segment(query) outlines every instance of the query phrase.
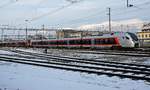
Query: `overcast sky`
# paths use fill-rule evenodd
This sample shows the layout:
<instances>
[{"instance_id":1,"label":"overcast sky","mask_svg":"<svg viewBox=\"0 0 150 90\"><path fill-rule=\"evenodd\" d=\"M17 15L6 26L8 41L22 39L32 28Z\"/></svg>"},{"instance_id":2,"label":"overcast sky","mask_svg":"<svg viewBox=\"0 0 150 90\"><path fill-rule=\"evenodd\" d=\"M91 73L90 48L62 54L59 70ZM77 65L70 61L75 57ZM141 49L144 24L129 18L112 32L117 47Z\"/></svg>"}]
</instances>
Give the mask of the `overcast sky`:
<instances>
[{"instance_id":1,"label":"overcast sky","mask_svg":"<svg viewBox=\"0 0 150 90\"><path fill-rule=\"evenodd\" d=\"M82 0L81 2L74 4L70 5L70 4L71 3L66 0L0 0L0 12L1 10L0 17L0 24L7 24L15 26L13 25L25 26L25 20L28 20L28 26L38 27L42 25L43 24L48 27L77 27L81 25L102 23L103 22L108 21L108 17L107 12L108 14L108 9L106 8L110 7L112 11L111 13L112 15L112 19L113 21L131 19L138 19L144 21L149 21L150 19L150 11L149 13L150 5L150 0L129 0L131 5L132 4L134 5L134 7L128 8L126 6L126 0ZM45 14L48 13L50 14Z\"/></svg>"}]
</instances>

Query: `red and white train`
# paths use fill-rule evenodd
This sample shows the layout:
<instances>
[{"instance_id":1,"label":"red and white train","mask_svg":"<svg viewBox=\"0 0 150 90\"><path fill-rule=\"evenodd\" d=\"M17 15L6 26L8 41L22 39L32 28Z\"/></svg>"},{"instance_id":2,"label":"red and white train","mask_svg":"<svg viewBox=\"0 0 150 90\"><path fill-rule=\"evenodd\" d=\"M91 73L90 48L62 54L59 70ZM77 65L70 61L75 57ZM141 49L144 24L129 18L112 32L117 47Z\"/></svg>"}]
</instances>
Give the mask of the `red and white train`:
<instances>
[{"instance_id":1,"label":"red and white train","mask_svg":"<svg viewBox=\"0 0 150 90\"><path fill-rule=\"evenodd\" d=\"M20 41L3 43L0 43L0 46L6 46L15 47L13 46L18 47L16 46L21 47L25 47L25 46L41 48L51 48L56 47L73 48L132 48L139 47L139 41L137 37L134 33L128 32L110 32L112 33L108 33L102 34L98 36L85 37L77 38L69 38L59 39L43 40L36 40Z\"/></svg>"}]
</instances>

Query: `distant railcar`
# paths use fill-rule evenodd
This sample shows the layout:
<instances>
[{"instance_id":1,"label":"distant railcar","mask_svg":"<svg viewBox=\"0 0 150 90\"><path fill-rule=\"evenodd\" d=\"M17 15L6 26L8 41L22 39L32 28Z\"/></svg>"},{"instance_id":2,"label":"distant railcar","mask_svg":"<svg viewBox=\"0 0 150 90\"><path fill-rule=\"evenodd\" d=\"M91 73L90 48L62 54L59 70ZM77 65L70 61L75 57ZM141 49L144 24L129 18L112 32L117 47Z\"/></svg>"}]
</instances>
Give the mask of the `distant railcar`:
<instances>
[{"instance_id":1,"label":"distant railcar","mask_svg":"<svg viewBox=\"0 0 150 90\"><path fill-rule=\"evenodd\" d=\"M27 42L24 40L18 40L20 41L17 40L15 41L5 42L1 42L0 45L0 47L23 47L27 46L28 42Z\"/></svg>"}]
</instances>

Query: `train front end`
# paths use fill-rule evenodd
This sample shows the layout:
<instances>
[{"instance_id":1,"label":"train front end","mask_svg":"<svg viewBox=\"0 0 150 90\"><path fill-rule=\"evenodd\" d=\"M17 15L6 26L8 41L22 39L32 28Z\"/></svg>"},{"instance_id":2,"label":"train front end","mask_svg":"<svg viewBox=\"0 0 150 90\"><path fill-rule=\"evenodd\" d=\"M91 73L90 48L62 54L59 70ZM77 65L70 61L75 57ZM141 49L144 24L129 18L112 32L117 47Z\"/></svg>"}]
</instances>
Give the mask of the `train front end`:
<instances>
[{"instance_id":1,"label":"train front end","mask_svg":"<svg viewBox=\"0 0 150 90\"><path fill-rule=\"evenodd\" d=\"M132 44L133 47L136 48L140 47L139 40L137 36L133 33L129 32L126 33L130 36L131 40L130 40Z\"/></svg>"}]
</instances>

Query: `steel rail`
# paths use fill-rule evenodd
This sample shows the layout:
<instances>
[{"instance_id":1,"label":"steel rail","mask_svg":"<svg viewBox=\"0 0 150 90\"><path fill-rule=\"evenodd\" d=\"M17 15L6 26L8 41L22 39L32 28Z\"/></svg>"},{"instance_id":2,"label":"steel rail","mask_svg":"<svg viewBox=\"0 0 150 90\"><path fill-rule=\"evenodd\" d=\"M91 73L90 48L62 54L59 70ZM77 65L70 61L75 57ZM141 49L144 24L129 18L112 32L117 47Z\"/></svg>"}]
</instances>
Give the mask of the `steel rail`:
<instances>
[{"instance_id":1,"label":"steel rail","mask_svg":"<svg viewBox=\"0 0 150 90\"><path fill-rule=\"evenodd\" d=\"M135 69L135 70L126 69L118 68L111 67L107 66L107 68L105 67L100 67L97 65L98 66L93 66L83 65L78 67L82 67L92 69L98 69L109 70L116 71L120 71L128 73L130 73L134 72L136 74L145 74L150 75L150 72L146 71L148 72L143 71L139 71ZM43 59L39 62L45 62L53 64L56 64L69 66L73 66L72 63L68 62L67 63L65 62L59 62L54 59L49 61L43 61ZM12 59L19 60L17 59L18 57L17 55L17 58L10 58L7 56L0 56L0 59L6 58L7 59ZM82 63L84 62L80 62L72 61L78 63ZM25 60L28 61L26 59L18 59L20 60ZM90 62L88 63L83 63L86 64L92 64ZM34 61L29 58L26 58L29 60ZM75 66L77 67L76 64Z\"/></svg>"},{"instance_id":2,"label":"steel rail","mask_svg":"<svg viewBox=\"0 0 150 90\"><path fill-rule=\"evenodd\" d=\"M13 52L25 54L32 55L39 57L43 57L49 59L51 58L52 59L62 60L67 61L72 61L72 63L74 59L76 62L90 63L89 62L93 64L100 65L104 65L104 66L109 64L109 66L114 66L123 68L134 69L145 70L150 71L150 65L135 64L125 63L117 62L103 61L91 59L84 59L71 57L59 56L47 54L45 54L39 53L41 54L38 53L28 52L17 50L13 50Z\"/></svg>"},{"instance_id":3,"label":"steel rail","mask_svg":"<svg viewBox=\"0 0 150 90\"><path fill-rule=\"evenodd\" d=\"M146 80L148 81L150 80L150 76L148 75L143 75L145 76L141 75L143 76L133 75L135 74L134 71L130 71L132 72L125 70L113 70L109 68L110 69L106 68L100 68L100 70L98 70L98 67L94 67L90 66L86 67L88 66L74 65L69 64L54 62L56 63L52 62L49 62L33 60L29 59L31 60L24 59L12 58L5 57L1 57L0 60L3 61L14 62L18 63L27 64L41 66L49 67L54 68L69 70L76 71L84 72L88 73L103 74L115 76L130 78L138 79L142 80ZM127 72L133 73L134 74L130 75L124 73L129 73ZM118 71L120 72L124 72L121 74L117 73ZM101 71L102 70L104 71Z\"/></svg>"}]
</instances>

